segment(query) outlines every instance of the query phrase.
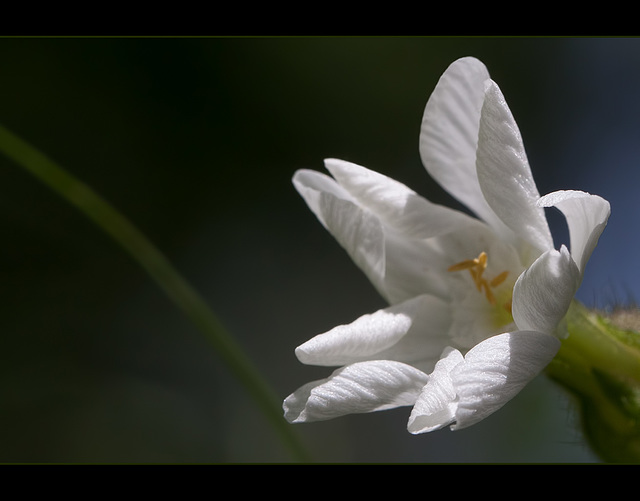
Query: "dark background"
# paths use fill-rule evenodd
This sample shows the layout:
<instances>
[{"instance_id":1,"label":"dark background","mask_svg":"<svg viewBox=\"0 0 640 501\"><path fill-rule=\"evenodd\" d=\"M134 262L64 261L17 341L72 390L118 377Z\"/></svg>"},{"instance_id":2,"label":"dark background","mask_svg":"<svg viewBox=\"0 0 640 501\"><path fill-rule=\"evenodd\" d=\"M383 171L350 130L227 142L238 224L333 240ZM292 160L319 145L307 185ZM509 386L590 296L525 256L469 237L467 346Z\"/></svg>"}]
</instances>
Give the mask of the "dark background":
<instances>
[{"instance_id":1,"label":"dark background","mask_svg":"<svg viewBox=\"0 0 640 501\"><path fill-rule=\"evenodd\" d=\"M500 38L329 38L0 38L0 123L36 146L98 192L133 221L168 257L202 294L282 399L306 381L329 375L329 370L301 365L294 356L294 348L312 336L384 305L372 287L316 220L289 182L296 168L321 169L325 156L349 160L397 178L432 200L456 205L426 174L419 160L418 137L423 108L441 73L454 59L471 54L483 60L505 95L520 127L540 193L575 188L599 194L611 201L613 217L591 261L579 297L586 303L602 307L640 295L637 234L640 110L640 39ZM256 406L196 330L128 255L86 218L12 162L0 156L0 462L287 462L291 458ZM570 399L544 377L539 377L499 412L470 429L413 436L406 431L408 408L295 427L317 462L579 462L596 460L584 444ZM562 242L567 234L557 214L550 214Z\"/></svg>"}]
</instances>

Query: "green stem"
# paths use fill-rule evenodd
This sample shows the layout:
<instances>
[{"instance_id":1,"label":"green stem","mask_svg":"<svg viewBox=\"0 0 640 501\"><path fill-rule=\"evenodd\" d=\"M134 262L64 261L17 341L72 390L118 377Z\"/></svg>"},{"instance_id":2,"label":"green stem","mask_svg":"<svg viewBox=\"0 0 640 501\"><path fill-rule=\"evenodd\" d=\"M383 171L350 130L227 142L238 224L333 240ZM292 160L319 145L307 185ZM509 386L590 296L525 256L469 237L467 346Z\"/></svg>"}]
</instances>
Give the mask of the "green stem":
<instances>
[{"instance_id":1,"label":"green stem","mask_svg":"<svg viewBox=\"0 0 640 501\"><path fill-rule=\"evenodd\" d=\"M590 373L594 370L614 374L620 378L640 383L640 346L638 342L636 333L622 331L606 321L597 313L590 311L579 302L574 301L567 315L568 328L570 335L564 340L556 359L570 361L572 366L575 380L579 380L582 376L575 373Z\"/></svg>"},{"instance_id":2,"label":"green stem","mask_svg":"<svg viewBox=\"0 0 640 501\"><path fill-rule=\"evenodd\" d=\"M262 377L201 297L175 269L168 260L134 225L91 189L33 147L0 125L0 151L29 172L78 209L107 233L131 255L207 338L232 372L255 399L293 454L299 460L305 460L306 455L291 427L284 420L280 402Z\"/></svg>"},{"instance_id":3,"label":"green stem","mask_svg":"<svg viewBox=\"0 0 640 501\"><path fill-rule=\"evenodd\" d=\"M639 463L640 459L640 338L636 332L620 329L595 312L590 311L578 302L574 302L566 316L569 336L563 340L560 350L547 369L547 373L556 381L575 395L581 407L582 421L586 437L596 453L605 461Z\"/></svg>"}]
</instances>

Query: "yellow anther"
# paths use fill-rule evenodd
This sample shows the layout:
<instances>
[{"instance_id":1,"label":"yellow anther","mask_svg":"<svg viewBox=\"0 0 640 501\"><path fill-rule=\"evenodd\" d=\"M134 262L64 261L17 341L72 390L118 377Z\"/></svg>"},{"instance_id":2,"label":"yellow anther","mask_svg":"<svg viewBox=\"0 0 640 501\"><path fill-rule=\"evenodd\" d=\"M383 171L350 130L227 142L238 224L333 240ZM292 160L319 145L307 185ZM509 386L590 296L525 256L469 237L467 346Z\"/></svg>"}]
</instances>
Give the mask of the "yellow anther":
<instances>
[{"instance_id":1,"label":"yellow anther","mask_svg":"<svg viewBox=\"0 0 640 501\"><path fill-rule=\"evenodd\" d=\"M508 270L501 273L488 282L483 276L488 263L488 257L485 252L481 252L477 258L470 260L466 260L449 267L448 271L453 272L457 271L468 270L476 287L479 292L483 292L491 306L496 304L495 294L494 296L492 289L498 286L504 282L509 274ZM504 307L510 311L510 303Z\"/></svg>"},{"instance_id":2,"label":"yellow anther","mask_svg":"<svg viewBox=\"0 0 640 501\"><path fill-rule=\"evenodd\" d=\"M482 270L486 269L487 265L488 258L486 253L484 251L480 253L480 255L476 259L479 265L482 269Z\"/></svg>"},{"instance_id":3,"label":"yellow anther","mask_svg":"<svg viewBox=\"0 0 640 501\"><path fill-rule=\"evenodd\" d=\"M491 287L496 287L505 281L507 276L508 276L509 272L507 269L492 279L489 283Z\"/></svg>"},{"instance_id":4,"label":"yellow anther","mask_svg":"<svg viewBox=\"0 0 640 501\"><path fill-rule=\"evenodd\" d=\"M474 260L469 260L463 261L454 265L450 266L447 271L452 272L459 271L467 269L471 269L475 268L478 264L478 260L476 259L472 259Z\"/></svg>"}]
</instances>

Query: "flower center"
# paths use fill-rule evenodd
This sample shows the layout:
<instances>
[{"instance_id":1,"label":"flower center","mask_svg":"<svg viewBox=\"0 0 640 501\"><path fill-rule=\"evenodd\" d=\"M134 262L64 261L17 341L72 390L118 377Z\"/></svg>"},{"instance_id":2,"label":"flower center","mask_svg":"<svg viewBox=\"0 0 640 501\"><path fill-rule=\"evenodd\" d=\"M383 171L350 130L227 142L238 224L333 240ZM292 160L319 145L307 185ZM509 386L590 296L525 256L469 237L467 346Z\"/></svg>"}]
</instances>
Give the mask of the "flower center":
<instances>
[{"instance_id":1,"label":"flower center","mask_svg":"<svg viewBox=\"0 0 640 501\"><path fill-rule=\"evenodd\" d=\"M449 267L447 271L454 272L468 270L476 287L479 292L483 292L488 302L493 306L497 304L496 295L494 290L505 281L509 273L507 269L489 280L483 276L487 267L488 261L488 255L483 250L477 258L460 262ZM509 298L503 305L504 309L511 315L511 296L509 293Z\"/></svg>"}]
</instances>

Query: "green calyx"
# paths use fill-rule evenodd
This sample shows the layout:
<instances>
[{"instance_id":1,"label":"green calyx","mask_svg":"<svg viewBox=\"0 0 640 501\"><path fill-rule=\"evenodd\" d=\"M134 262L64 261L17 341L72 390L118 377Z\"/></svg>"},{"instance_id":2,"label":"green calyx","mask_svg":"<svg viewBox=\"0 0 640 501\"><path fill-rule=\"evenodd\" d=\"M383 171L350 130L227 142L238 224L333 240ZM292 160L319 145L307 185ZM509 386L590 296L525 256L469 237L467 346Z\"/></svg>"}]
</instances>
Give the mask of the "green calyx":
<instances>
[{"instance_id":1,"label":"green calyx","mask_svg":"<svg viewBox=\"0 0 640 501\"><path fill-rule=\"evenodd\" d=\"M548 375L576 397L580 405L585 436L596 453L606 462L625 463L640 463L640 310L633 308L610 315L603 315L589 310L578 302L573 302L566 318L569 336L563 340L560 350L547 369Z\"/></svg>"}]
</instances>

